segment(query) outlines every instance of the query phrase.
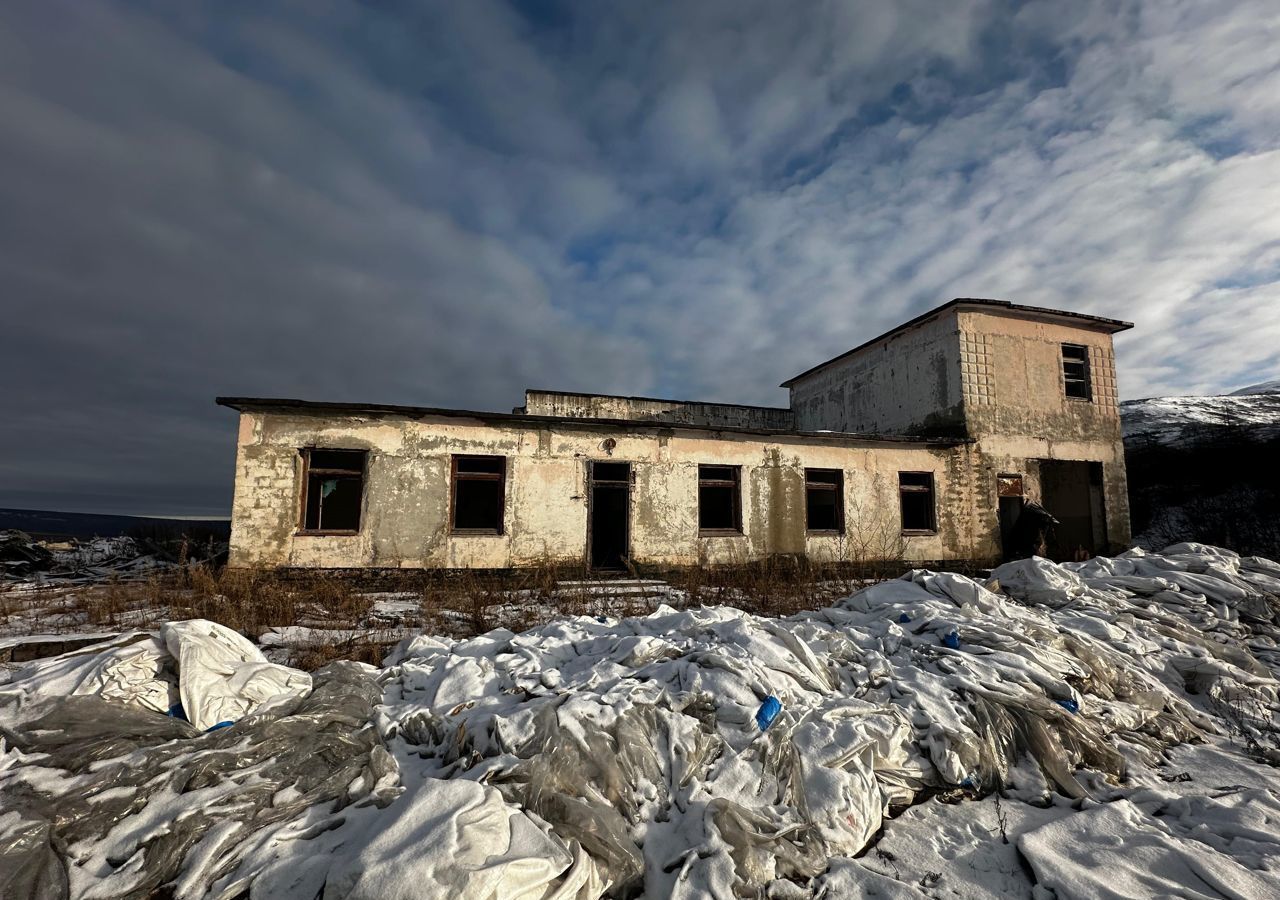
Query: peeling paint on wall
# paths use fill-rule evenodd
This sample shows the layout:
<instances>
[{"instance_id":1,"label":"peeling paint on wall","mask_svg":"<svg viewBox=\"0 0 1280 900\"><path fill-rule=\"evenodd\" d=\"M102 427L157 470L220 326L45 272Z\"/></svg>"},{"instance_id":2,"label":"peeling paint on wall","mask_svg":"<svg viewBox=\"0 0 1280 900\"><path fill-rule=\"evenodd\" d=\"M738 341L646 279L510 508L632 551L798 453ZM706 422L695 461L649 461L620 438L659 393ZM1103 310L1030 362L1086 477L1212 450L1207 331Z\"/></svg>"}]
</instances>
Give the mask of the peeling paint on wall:
<instances>
[{"instance_id":1,"label":"peeling paint on wall","mask_svg":"<svg viewBox=\"0 0 1280 900\"><path fill-rule=\"evenodd\" d=\"M593 460L631 463L630 544L633 563L657 567L745 561L777 555L804 555L815 559L998 560L1002 553L997 484L999 474L1022 474L1026 496L1040 496L1042 461L1076 461L1100 464L1103 521L1095 529L1115 549L1129 541L1128 503L1111 332L1125 324L1017 307L989 309L977 301L960 301L791 380L791 410L529 390L522 415L278 401L225 401L240 411L230 564L248 566L503 568L544 563L586 564L588 548L588 465ZM300 453L306 448L362 450L368 453L359 530L348 535L300 533L303 484ZM451 528L451 458L456 455L500 456L505 460L501 534L460 533ZM699 465L730 466L739 470L741 533L699 533ZM842 471L844 533L806 531L806 467ZM899 472L932 473L937 532L903 534L899 502ZM1064 390L1063 343L1083 348L1072 358L1087 359L1092 393L1088 400L1070 399Z\"/></svg>"},{"instance_id":2,"label":"peeling paint on wall","mask_svg":"<svg viewBox=\"0 0 1280 900\"><path fill-rule=\"evenodd\" d=\"M603 429L499 428L490 425L403 419L389 421L292 413L244 412L253 425L241 431L249 440L239 446L231 557L232 565L304 566L463 567L501 568L545 562L584 563L587 527L585 465L591 459L626 461L633 464L632 550L636 564L693 565L703 556L710 562L745 561L771 555L806 553L830 541L807 537L804 528L804 467L845 469L846 503L896 512L896 473L901 469L936 471L940 486L948 484L947 451L909 444L873 449L798 438L783 449L775 439L688 431L658 439L652 434ZM296 512L302 487L295 462L302 447L368 449L369 460L361 530L352 536L298 534ZM504 510L510 526L503 535L455 535L449 529L450 454L504 455L511 459ZM743 533L724 537L702 537L697 530L698 467L701 463L742 466ZM912 537L909 557L928 561L950 555L941 536ZM939 510L940 535L962 528L946 510ZM617 442L608 457L598 448L608 436Z\"/></svg>"}]
</instances>

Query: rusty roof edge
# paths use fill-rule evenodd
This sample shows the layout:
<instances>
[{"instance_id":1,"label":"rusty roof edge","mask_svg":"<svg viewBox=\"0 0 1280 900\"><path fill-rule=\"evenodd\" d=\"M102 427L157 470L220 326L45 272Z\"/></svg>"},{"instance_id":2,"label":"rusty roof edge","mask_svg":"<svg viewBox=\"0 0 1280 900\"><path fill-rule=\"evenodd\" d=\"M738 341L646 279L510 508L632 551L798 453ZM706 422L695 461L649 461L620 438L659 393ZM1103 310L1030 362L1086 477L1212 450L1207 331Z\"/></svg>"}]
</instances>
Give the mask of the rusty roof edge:
<instances>
[{"instance_id":1,"label":"rusty roof edge","mask_svg":"<svg viewBox=\"0 0 1280 900\"><path fill-rule=\"evenodd\" d=\"M969 305L1036 315L1081 320L1103 327L1112 334L1133 328L1134 323L1079 312L1018 304L1009 301L981 298L954 298L907 321L849 350L816 365L781 383L780 387L787 388L799 380L912 327L919 325L958 306Z\"/></svg>"},{"instance_id":2,"label":"rusty roof edge","mask_svg":"<svg viewBox=\"0 0 1280 900\"><path fill-rule=\"evenodd\" d=\"M791 437L855 443L904 443L937 446L954 446L975 443L974 438L936 436L868 434L851 432L805 431L687 424L652 420L612 419L536 415L401 405L312 401L284 398L265 398L218 396L215 404L243 412L247 410L290 410L355 414L366 413L397 415L412 417L434 416L503 422L602 427L623 430L635 428L730 433L784 438Z\"/></svg>"}]
</instances>

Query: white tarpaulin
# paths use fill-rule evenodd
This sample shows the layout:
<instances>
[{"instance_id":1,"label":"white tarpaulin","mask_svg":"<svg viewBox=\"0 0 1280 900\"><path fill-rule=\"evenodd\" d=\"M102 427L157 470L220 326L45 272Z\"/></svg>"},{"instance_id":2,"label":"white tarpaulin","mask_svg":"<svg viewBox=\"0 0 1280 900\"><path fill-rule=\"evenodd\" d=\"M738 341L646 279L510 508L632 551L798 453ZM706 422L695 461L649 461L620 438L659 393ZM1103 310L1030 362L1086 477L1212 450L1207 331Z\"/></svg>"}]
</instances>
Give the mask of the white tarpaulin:
<instances>
[{"instance_id":1,"label":"white tarpaulin","mask_svg":"<svg viewBox=\"0 0 1280 900\"><path fill-rule=\"evenodd\" d=\"M305 672L269 662L250 641L227 627L205 620L190 620L164 624L158 634L135 632L110 641L32 663L19 670L0 691L26 706L68 695L95 696L167 714L181 715L201 730L236 721L272 699L305 695L311 688L311 676Z\"/></svg>"},{"instance_id":2,"label":"white tarpaulin","mask_svg":"<svg viewBox=\"0 0 1280 900\"><path fill-rule=\"evenodd\" d=\"M282 696L302 696L311 689L311 677L305 672L268 662L256 646L247 639L228 628L206 620L191 620L165 624L161 629L161 636L171 656L176 660L182 704L188 721L202 730L237 720L266 702Z\"/></svg>"}]
</instances>

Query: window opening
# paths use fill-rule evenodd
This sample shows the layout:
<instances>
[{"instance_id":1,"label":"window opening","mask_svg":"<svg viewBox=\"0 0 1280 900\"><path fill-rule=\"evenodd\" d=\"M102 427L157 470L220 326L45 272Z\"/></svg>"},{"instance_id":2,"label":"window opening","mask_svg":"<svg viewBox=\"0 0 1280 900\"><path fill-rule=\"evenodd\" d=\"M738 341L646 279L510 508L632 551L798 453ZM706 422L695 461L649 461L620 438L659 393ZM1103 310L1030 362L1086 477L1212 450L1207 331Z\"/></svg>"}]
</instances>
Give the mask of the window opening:
<instances>
[{"instance_id":1,"label":"window opening","mask_svg":"<svg viewBox=\"0 0 1280 900\"><path fill-rule=\"evenodd\" d=\"M452 530L456 532L484 534L504 534L504 517L506 458L501 456L469 456L455 455L452 459Z\"/></svg>"},{"instance_id":2,"label":"window opening","mask_svg":"<svg viewBox=\"0 0 1280 900\"><path fill-rule=\"evenodd\" d=\"M706 533L741 533L740 486L740 466L724 466L700 465L698 469L699 482L698 495L699 530Z\"/></svg>"},{"instance_id":3,"label":"window opening","mask_svg":"<svg viewBox=\"0 0 1280 900\"><path fill-rule=\"evenodd\" d=\"M365 469L366 452L362 450L327 450L305 448L301 451L304 465L303 512L302 531L319 533L354 533L359 531Z\"/></svg>"},{"instance_id":4,"label":"window opening","mask_svg":"<svg viewBox=\"0 0 1280 900\"><path fill-rule=\"evenodd\" d=\"M936 531L935 500L934 493L934 475L928 472L899 472L899 482L902 528L904 532L931 533Z\"/></svg>"},{"instance_id":5,"label":"window opening","mask_svg":"<svg viewBox=\"0 0 1280 900\"><path fill-rule=\"evenodd\" d=\"M843 502L843 474L842 470L824 469L805 469L806 487L806 526L808 531L844 532Z\"/></svg>"}]
</instances>

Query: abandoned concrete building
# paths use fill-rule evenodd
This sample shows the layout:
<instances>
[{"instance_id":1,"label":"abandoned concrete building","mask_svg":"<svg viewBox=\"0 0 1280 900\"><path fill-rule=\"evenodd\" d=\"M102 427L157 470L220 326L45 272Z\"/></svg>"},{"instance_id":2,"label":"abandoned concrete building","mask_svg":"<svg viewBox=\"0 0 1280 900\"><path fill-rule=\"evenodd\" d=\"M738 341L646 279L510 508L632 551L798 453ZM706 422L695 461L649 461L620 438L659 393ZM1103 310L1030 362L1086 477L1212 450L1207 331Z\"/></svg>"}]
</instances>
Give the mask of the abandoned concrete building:
<instances>
[{"instance_id":1,"label":"abandoned concrete building","mask_svg":"<svg viewBox=\"0 0 1280 900\"><path fill-rule=\"evenodd\" d=\"M798 555L821 561L874 559L991 563L1003 557L1024 496L1037 498L1059 521L1048 554L1062 560L1124 547L1129 539L1128 501L1111 336L1132 324L1107 318L991 300L956 299L786 381L788 409L531 390L513 413L255 398L218 398L218 403L240 412L230 562L235 566L506 568L550 563L643 569L752 561L776 555Z\"/></svg>"}]
</instances>

